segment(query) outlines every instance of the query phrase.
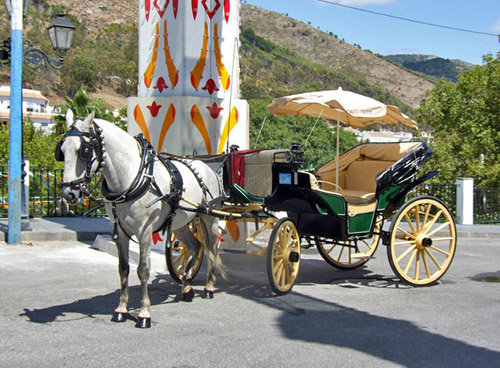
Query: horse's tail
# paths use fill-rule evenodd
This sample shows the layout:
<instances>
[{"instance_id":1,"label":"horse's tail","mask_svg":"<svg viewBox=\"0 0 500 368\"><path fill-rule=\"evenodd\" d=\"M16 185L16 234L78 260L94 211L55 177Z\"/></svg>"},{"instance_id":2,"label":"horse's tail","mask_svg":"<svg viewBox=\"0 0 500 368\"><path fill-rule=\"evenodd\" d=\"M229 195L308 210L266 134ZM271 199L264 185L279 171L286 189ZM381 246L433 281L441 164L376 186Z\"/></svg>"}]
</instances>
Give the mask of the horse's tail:
<instances>
[{"instance_id":1,"label":"horse's tail","mask_svg":"<svg viewBox=\"0 0 500 368\"><path fill-rule=\"evenodd\" d=\"M210 258L214 267L218 272L224 280L228 281L227 275L227 271L226 273L225 266L221 258L217 251L213 249L209 249L208 251L208 255Z\"/></svg>"},{"instance_id":2,"label":"horse's tail","mask_svg":"<svg viewBox=\"0 0 500 368\"><path fill-rule=\"evenodd\" d=\"M217 249L218 245L217 241L212 242L208 239L212 238L208 234L207 224L203 220L201 228L202 228L203 236L206 241L207 254L209 258L210 262L215 270L227 281L227 274L222 260L219 254ZM215 234L211 234L212 236Z\"/></svg>"}]
</instances>

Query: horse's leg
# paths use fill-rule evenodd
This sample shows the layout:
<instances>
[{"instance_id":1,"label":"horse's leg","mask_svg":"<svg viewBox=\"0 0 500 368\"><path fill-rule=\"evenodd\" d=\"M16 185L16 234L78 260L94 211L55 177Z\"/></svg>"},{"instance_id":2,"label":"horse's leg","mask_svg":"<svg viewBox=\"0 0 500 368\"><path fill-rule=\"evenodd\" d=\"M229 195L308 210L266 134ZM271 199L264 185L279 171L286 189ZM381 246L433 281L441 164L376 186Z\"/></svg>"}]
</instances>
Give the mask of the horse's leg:
<instances>
[{"instance_id":1,"label":"horse's leg","mask_svg":"<svg viewBox=\"0 0 500 368\"><path fill-rule=\"evenodd\" d=\"M189 255L188 263L182 277L182 293L183 301L191 302L194 296L194 292L191 284L193 276L192 275L192 269L196 262L197 256L200 250L201 246L200 242L198 241L189 228L189 225L187 225L177 230L174 232L176 238L186 245Z\"/></svg>"},{"instance_id":2,"label":"horse's leg","mask_svg":"<svg viewBox=\"0 0 500 368\"><path fill-rule=\"evenodd\" d=\"M201 229L207 248L207 278L205 287L203 297L207 299L212 299L214 295L216 280L215 269L219 272L224 279L226 279L226 274L223 267L222 261L218 253L218 219L210 216L203 216L201 223Z\"/></svg>"},{"instance_id":3,"label":"horse's leg","mask_svg":"<svg viewBox=\"0 0 500 368\"><path fill-rule=\"evenodd\" d=\"M120 278L120 284L121 288L119 305L115 310L111 321L118 322L122 322L126 321L128 310L129 291L128 286L128 279L130 267L129 266L129 242L128 238L124 235L120 228L118 231L118 239L116 243L118 253L119 263L119 267L118 267Z\"/></svg>"},{"instance_id":4,"label":"horse's leg","mask_svg":"<svg viewBox=\"0 0 500 368\"><path fill-rule=\"evenodd\" d=\"M140 310L136 326L140 328L147 328L151 327L151 317L150 310L151 302L148 293L148 283L150 275L149 261L152 243L152 225L145 225L142 232L138 237L140 253L139 258L139 262L137 272L141 285L141 293Z\"/></svg>"}]
</instances>

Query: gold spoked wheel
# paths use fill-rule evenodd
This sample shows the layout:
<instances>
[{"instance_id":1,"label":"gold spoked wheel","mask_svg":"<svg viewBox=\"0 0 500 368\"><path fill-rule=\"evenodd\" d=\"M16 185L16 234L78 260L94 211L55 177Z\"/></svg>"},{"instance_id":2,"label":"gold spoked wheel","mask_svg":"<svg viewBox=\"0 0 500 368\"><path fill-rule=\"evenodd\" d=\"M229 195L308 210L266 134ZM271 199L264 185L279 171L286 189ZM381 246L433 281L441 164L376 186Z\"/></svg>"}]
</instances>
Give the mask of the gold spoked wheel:
<instances>
[{"instance_id":1,"label":"gold spoked wheel","mask_svg":"<svg viewBox=\"0 0 500 368\"><path fill-rule=\"evenodd\" d=\"M293 222L289 218L284 218L279 220L273 228L269 241L269 245L267 251L267 274L272 290L279 295L283 295L289 292L293 286L299 271L301 249L300 244L300 237Z\"/></svg>"},{"instance_id":2,"label":"gold spoked wheel","mask_svg":"<svg viewBox=\"0 0 500 368\"><path fill-rule=\"evenodd\" d=\"M187 247L185 244L177 240L172 239L169 247L167 243L165 251L166 262L169 273L174 281L181 283L182 281L182 275L189 261L189 255ZM202 237L200 228L197 220L195 220L189 225L192 233L201 243L201 247L197 256L196 261L192 269L192 278L194 279L198 272L202 264L205 246Z\"/></svg>"},{"instance_id":3,"label":"gold spoked wheel","mask_svg":"<svg viewBox=\"0 0 500 368\"><path fill-rule=\"evenodd\" d=\"M371 258L377 249L380 237L379 233L383 221L378 219L374 227L374 233L372 237L355 241L346 241L346 242L316 238L316 243L319 253L326 262L332 266L341 269L354 269L363 265Z\"/></svg>"},{"instance_id":4,"label":"gold spoked wheel","mask_svg":"<svg viewBox=\"0 0 500 368\"><path fill-rule=\"evenodd\" d=\"M433 197L425 196L415 198L406 203L398 212L392 223L390 231L390 244L387 249L390 265L397 276L406 283L415 286L424 286L437 281L443 276L451 264L456 248L456 230L454 221L450 212L441 201Z\"/></svg>"}]
</instances>

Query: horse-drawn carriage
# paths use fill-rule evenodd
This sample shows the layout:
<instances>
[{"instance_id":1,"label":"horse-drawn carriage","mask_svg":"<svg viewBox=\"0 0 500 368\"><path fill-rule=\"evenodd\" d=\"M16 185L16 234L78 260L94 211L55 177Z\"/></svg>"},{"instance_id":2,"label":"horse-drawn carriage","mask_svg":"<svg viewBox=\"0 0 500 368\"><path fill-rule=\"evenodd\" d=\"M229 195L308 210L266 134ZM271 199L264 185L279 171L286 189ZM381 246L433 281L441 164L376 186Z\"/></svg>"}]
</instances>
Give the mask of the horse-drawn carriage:
<instances>
[{"instance_id":1,"label":"horse-drawn carriage","mask_svg":"<svg viewBox=\"0 0 500 368\"><path fill-rule=\"evenodd\" d=\"M175 157L156 152L142 136L134 138L109 122L97 119L91 114L86 119L74 121L72 114L67 113L67 135L56 147L56 158L65 162L62 195L71 204L77 204L88 192L87 185L98 170L102 171L103 181L101 189L111 220L111 230L118 248L121 289L120 301L112 320L119 322L126 320L128 313L129 240L134 236L140 247L140 257L137 271L142 289L141 307L137 321L138 328L151 326L150 302L147 290L149 275L149 258L153 233L160 230L166 231L169 241L171 230L179 242L167 243L166 258L172 277L182 283L183 300L192 300L194 293L191 283L203 259L203 248L207 251L207 281L203 296L212 299L215 288L215 269L224 275L218 253L219 219L234 222L253 222L256 230L246 240L266 255L268 277L274 293L284 294L290 291L298 275L302 248L316 246L324 259L333 266L347 269L361 266L372 257L380 241L386 246L391 267L400 279L412 285L428 285L438 280L450 266L455 250L456 237L454 221L450 212L437 198L418 197L404 203L405 196L418 185L434 176L436 171L418 177L419 170L433 152L424 142L361 144L311 173L300 171L304 155L297 143L287 150L262 150L240 151L233 149L223 155L207 157ZM267 231L271 231L267 246L254 240Z\"/></svg>"},{"instance_id":2,"label":"horse-drawn carriage","mask_svg":"<svg viewBox=\"0 0 500 368\"><path fill-rule=\"evenodd\" d=\"M256 254L267 255L267 272L270 284L276 294L285 294L291 290L299 271L301 249L316 246L320 254L330 265L342 269L353 269L366 263L374 254L380 241L386 246L390 264L394 272L402 281L415 286L428 285L438 280L447 270L453 258L456 239L455 226L451 213L440 200L428 196L416 197L404 203L406 195L423 182L433 177L436 171L418 177L419 169L430 158L432 151L425 142L406 142L402 143L372 143L359 145L321 167L314 173L299 171L304 155L296 143L288 150L267 150L233 151L226 155L213 157L212 160L225 162L221 170L226 196L222 210L215 215L230 221L255 223L255 232L246 240L261 251ZM188 257L182 243L167 244L166 254L167 264L172 277L179 282ZM271 230L268 245L264 247L253 240L265 230ZM200 267L203 249L199 251L195 271ZM196 232L196 224L191 228Z\"/></svg>"}]
</instances>

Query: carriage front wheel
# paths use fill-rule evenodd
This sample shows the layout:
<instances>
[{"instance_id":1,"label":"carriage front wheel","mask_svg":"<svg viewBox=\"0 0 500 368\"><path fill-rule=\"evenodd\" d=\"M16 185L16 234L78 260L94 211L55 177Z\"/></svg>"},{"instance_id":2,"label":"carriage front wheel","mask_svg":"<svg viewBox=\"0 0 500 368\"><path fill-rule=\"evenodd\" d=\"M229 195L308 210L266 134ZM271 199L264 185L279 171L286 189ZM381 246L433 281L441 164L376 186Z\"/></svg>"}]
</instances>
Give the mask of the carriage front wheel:
<instances>
[{"instance_id":1,"label":"carriage front wheel","mask_svg":"<svg viewBox=\"0 0 500 368\"><path fill-rule=\"evenodd\" d=\"M292 288L297 277L299 269L301 248L300 243L300 237L294 224L289 218L282 218L274 225L269 241L269 245L267 251L267 274L272 290L279 295L283 295L289 292Z\"/></svg>"},{"instance_id":2,"label":"carriage front wheel","mask_svg":"<svg viewBox=\"0 0 500 368\"><path fill-rule=\"evenodd\" d=\"M436 198L428 196L421 196L408 201L398 212L392 222L390 230L390 243L387 249L390 265L397 276L403 281L414 286L424 286L435 282L441 278L449 268L455 253L456 245L456 230L454 221L450 212L442 202Z\"/></svg>"},{"instance_id":3,"label":"carriage front wheel","mask_svg":"<svg viewBox=\"0 0 500 368\"><path fill-rule=\"evenodd\" d=\"M167 241L165 248L165 253L167 268L172 279L178 283L182 283L182 275L189 261L189 253L186 245L180 241L171 239L169 244ZM202 243L194 265L192 269L192 278L194 279L198 272L202 264L205 246L202 237L199 220L195 219L189 225L191 231L196 238Z\"/></svg>"}]
</instances>

